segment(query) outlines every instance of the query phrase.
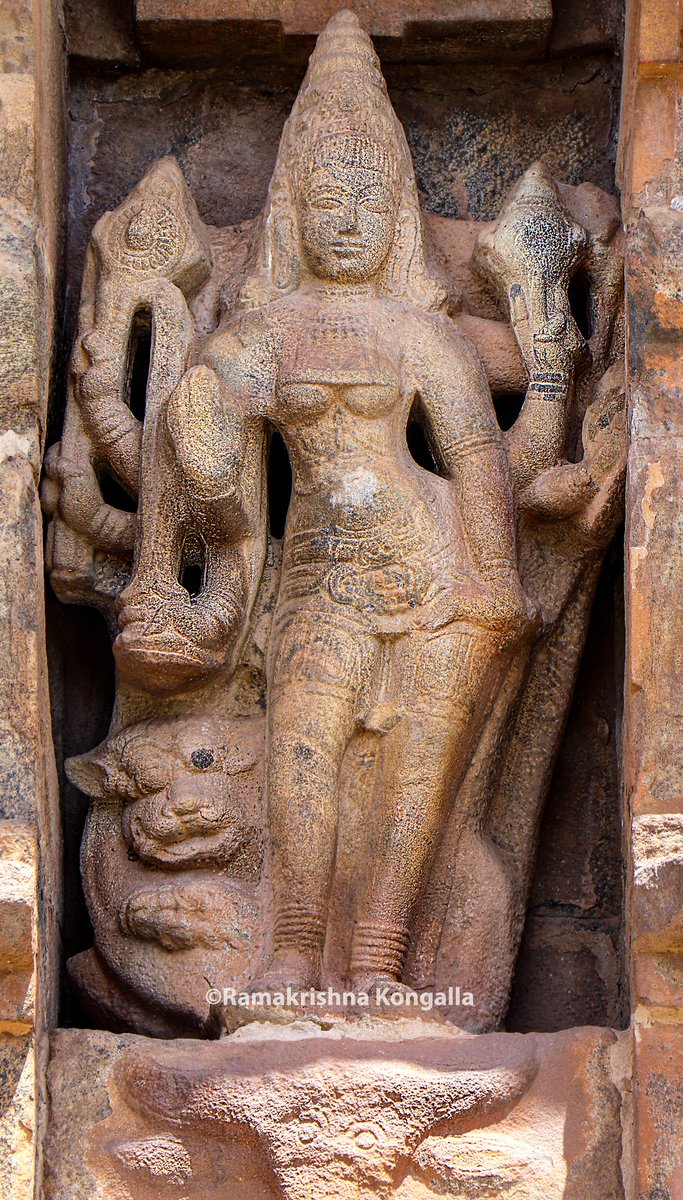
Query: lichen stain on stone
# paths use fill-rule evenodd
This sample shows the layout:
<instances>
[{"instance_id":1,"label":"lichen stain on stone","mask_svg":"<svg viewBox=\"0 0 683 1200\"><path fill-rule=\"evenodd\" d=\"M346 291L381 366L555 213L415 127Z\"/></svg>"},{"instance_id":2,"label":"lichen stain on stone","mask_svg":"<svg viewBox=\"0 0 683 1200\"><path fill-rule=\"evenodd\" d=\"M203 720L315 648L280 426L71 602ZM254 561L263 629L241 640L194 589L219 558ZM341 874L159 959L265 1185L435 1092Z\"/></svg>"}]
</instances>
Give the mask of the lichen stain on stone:
<instances>
[{"instance_id":1,"label":"lichen stain on stone","mask_svg":"<svg viewBox=\"0 0 683 1200\"><path fill-rule=\"evenodd\" d=\"M658 871L662 866L683 857L683 818L678 814L671 813L659 815L646 815L635 819L633 826L633 849L634 879L637 885L649 887L656 883Z\"/></svg>"},{"instance_id":2,"label":"lichen stain on stone","mask_svg":"<svg viewBox=\"0 0 683 1200\"><path fill-rule=\"evenodd\" d=\"M18 457L28 457L32 449L32 444L29 438L10 429L5 431L0 437L0 463Z\"/></svg>"}]
</instances>

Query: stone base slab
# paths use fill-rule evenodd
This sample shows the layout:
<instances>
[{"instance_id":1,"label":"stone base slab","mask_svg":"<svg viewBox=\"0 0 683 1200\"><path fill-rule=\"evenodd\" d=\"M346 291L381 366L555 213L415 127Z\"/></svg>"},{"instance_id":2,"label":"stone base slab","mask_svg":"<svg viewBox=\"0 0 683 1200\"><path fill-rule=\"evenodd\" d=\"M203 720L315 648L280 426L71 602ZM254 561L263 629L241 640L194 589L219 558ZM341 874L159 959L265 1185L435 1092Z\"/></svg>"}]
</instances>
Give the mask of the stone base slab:
<instances>
[{"instance_id":1,"label":"stone base slab","mask_svg":"<svg viewBox=\"0 0 683 1200\"><path fill-rule=\"evenodd\" d=\"M541 1035L447 1033L428 1021L400 1019L362 1020L326 1032L304 1020L285 1029L257 1023L220 1042L167 1041L81 1030L62 1030L53 1035L49 1085L51 1112L46 1159L45 1200L153 1200L162 1194L180 1200L238 1197L242 1200L351 1200L390 1196L403 1200L434 1200L438 1197L526 1200L615 1200L622 1197L620 1095L616 1081L625 1035L589 1027Z\"/></svg>"}]
</instances>

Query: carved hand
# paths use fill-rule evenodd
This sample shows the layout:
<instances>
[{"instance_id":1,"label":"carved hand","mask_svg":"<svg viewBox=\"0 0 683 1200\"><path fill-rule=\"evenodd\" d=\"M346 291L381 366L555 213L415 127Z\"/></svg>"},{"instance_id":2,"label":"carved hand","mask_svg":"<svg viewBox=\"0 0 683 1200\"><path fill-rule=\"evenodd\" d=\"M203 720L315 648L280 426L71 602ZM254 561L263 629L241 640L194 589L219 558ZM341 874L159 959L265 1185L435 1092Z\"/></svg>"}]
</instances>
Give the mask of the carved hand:
<instances>
[{"instance_id":1,"label":"carved hand","mask_svg":"<svg viewBox=\"0 0 683 1200\"><path fill-rule=\"evenodd\" d=\"M476 591L472 590L462 594L456 610L450 609L450 620L473 624L489 631L502 641L503 649L533 637L540 631L540 618L537 608L525 593L516 570L511 567L503 570L498 569L484 576L485 586Z\"/></svg>"},{"instance_id":2,"label":"carved hand","mask_svg":"<svg viewBox=\"0 0 683 1200\"><path fill-rule=\"evenodd\" d=\"M540 624L538 611L524 591L517 571L513 568L493 572L487 581L489 589L482 604L482 612L490 611L490 618L487 622L491 628L506 635L509 644L514 644L538 632Z\"/></svg>"},{"instance_id":3,"label":"carved hand","mask_svg":"<svg viewBox=\"0 0 683 1200\"><path fill-rule=\"evenodd\" d=\"M542 520L561 520L583 509L588 505L599 490L599 486L588 464L567 462L542 473L520 493L519 503L522 510Z\"/></svg>"},{"instance_id":4,"label":"carved hand","mask_svg":"<svg viewBox=\"0 0 683 1200\"><path fill-rule=\"evenodd\" d=\"M194 602L179 584L159 582L154 588L144 589L129 586L122 592L117 605L120 632L113 648L121 674L148 690L160 692L174 691L229 663L242 617L241 607L231 598L206 591Z\"/></svg>"}]
</instances>

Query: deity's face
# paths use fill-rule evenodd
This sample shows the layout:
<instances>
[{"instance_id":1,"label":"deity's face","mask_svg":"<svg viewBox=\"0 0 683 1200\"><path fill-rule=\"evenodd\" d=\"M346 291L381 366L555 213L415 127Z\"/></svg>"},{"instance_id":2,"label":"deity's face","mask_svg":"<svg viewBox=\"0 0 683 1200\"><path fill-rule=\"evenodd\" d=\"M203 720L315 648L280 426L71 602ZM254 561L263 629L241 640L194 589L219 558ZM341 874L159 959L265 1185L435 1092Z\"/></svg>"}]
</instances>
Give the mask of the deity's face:
<instances>
[{"instance_id":1,"label":"deity's face","mask_svg":"<svg viewBox=\"0 0 683 1200\"><path fill-rule=\"evenodd\" d=\"M398 202L398 190L394 181L379 170L333 162L316 168L303 181L299 188L297 206L302 248L309 269L320 278L343 283L358 283L372 278L386 262L394 240Z\"/></svg>"}]
</instances>

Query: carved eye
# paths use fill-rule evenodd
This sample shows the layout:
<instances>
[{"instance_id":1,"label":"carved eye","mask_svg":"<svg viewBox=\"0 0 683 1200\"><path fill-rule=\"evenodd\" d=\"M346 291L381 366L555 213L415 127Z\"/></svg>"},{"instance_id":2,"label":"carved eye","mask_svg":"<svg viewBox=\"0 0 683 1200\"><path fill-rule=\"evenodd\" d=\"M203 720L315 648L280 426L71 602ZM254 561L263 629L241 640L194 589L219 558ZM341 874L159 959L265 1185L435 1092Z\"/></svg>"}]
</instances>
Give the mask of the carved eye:
<instances>
[{"instance_id":1,"label":"carved eye","mask_svg":"<svg viewBox=\"0 0 683 1200\"><path fill-rule=\"evenodd\" d=\"M205 770L212 766L215 760L214 752L208 748L202 748L192 752L191 757L192 764L199 770Z\"/></svg>"},{"instance_id":2,"label":"carved eye","mask_svg":"<svg viewBox=\"0 0 683 1200\"><path fill-rule=\"evenodd\" d=\"M317 193L311 199L311 203L313 207L323 210L332 210L340 208L344 202L341 197L332 193Z\"/></svg>"},{"instance_id":3,"label":"carved eye","mask_svg":"<svg viewBox=\"0 0 683 1200\"><path fill-rule=\"evenodd\" d=\"M378 1143L379 1139L378 1131L370 1125L358 1128L353 1134L353 1138L357 1146L361 1149L366 1150L370 1150Z\"/></svg>"},{"instance_id":4,"label":"carved eye","mask_svg":"<svg viewBox=\"0 0 683 1200\"><path fill-rule=\"evenodd\" d=\"M389 211L389 203L386 197L374 194L376 195L368 195L362 198L361 203L365 210L373 213L384 214Z\"/></svg>"}]
</instances>

